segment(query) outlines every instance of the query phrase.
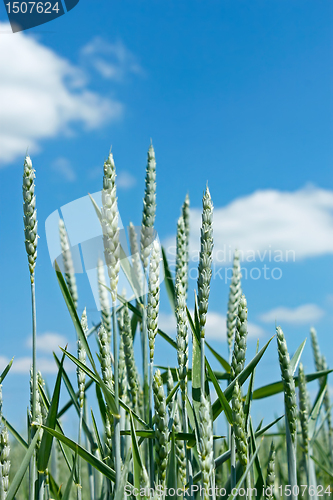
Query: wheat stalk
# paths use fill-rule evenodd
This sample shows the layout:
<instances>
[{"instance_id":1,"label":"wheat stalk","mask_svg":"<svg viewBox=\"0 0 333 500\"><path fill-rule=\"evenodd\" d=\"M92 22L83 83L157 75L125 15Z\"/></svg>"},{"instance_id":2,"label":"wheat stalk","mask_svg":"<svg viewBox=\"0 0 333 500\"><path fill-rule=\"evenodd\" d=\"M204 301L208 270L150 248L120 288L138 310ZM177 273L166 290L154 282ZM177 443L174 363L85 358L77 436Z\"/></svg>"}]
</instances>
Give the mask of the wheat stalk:
<instances>
[{"instance_id":1,"label":"wheat stalk","mask_svg":"<svg viewBox=\"0 0 333 500\"><path fill-rule=\"evenodd\" d=\"M185 229L185 239L186 243L185 258L186 263L187 271L185 278L185 289L186 295L187 297L188 287L188 277L189 255L189 250L190 228L190 199L188 194L187 194L184 201L182 208L182 215L184 223Z\"/></svg>"},{"instance_id":2,"label":"wheat stalk","mask_svg":"<svg viewBox=\"0 0 333 500\"><path fill-rule=\"evenodd\" d=\"M186 231L185 224L183 216L180 216L178 220L177 226L176 249L176 269L175 282L179 281L184 289L186 295L188 269L187 243L186 236Z\"/></svg>"},{"instance_id":3,"label":"wheat stalk","mask_svg":"<svg viewBox=\"0 0 333 500\"><path fill-rule=\"evenodd\" d=\"M111 342L111 318L110 309L109 294L106 287L106 283L104 269L104 264L102 259L98 259L97 269L98 279L98 284L99 300L100 304L102 321L106 330L108 335L109 343Z\"/></svg>"},{"instance_id":4,"label":"wheat stalk","mask_svg":"<svg viewBox=\"0 0 333 500\"><path fill-rule=\"evenodd\" d=\"M274 496L275 474L275 449L274 440L273 442L272 440L270 449L268 462L267 469L266 483L265 498L267 500L274 500L275 496Z\"/></svg>"},{"instance_id":5,"label":"wheat stalk","mask_svg":"<svg viewBox=\"0 0 333 500\"><path fill-rule=\"evenodd\" d=\"M37 214L36 207L35 184L34 182L35 174L30 157L27 155L24 162L23 183L23 203L24 219L25 245L27 254L30 274L32 310L32 383L33 387L32 406L32 421L35 421L36 415L36 402L37 380L36 351L36 313L35 290L35 269L37 254L37 244L38 240L37 229ZM30 462L29 471L29 500L35 500L35 487L36 465L36 453L35 450ZM31 431L31 439L36 431L35 430L32 426Z\"/></svg>"},{"instance_id":6,"label":"wheat stalk","mask_svg":"<svg viewBox=\"0 0 333 500\"><path fill-rule=\"evenodd\" d=\"M247 317L248 311L247 307L247 303L244 293L239 300L237 314L235 332L234 346L232 356L230 375L231 380L234 380L241 372L244 369L245 361L247 338Z\"/></svg>"},{"instance_id":7,"label":"wheat stalk","mask_svg":"<svg viewBox=\"0 0 333 500\"><path fill-rule=\"evenodd\" d=\"M132 222L129 222L129 237L131 256L132 266L132 270L135 280L135 282L138 288L137 293L138 297L142 296L143 290L143 274L141 261L136 230Z\"/></svg>"},{"instance_id":8,"label":"wheat stalk","mask_svg":"<svg viewBox=\"0 0 333 500\"><path fill-rule=\"evenodd\" d=\"M213 433L211 411L210 403L202 392L200 402L198 423L199 427L198 448L200 467L202 476L203 494L203 499L208 500L211 498L209 494L209 488L214 487L214 466L213 443Z\"/></svg>"},{"instance_id":9,"label":"wheat stalk","mask_svg":"<svg viewBox=\"0 0 333 500\"><path fill-rule=\"evenodd\" d=\"M245 426L245 419L242 400L240 387L237 380L236 380L233 391L232 402L232 406L233 428L237 450L238 457L241 465L246 466L248 461L247 454L248 454L246 433Z\"/></svg>"},{"instance_id":10,"label":"wheat stalk","mask_svg":"<svg viewBox=\"0 0 333 500\"><path fill-rule=\"evenodd\" d=\"M104 254L110 280L110 285L112 301L113 329L113 342L114 376L115 402L119 415L119 392L118 369L118 352L117 343L118 335L117 331L116 310L117 291L120 267L120 244L119 239L118 216L116 189L115 179L116 179L115 163L111 151L108 158L104 164L103 188L102 193L102 211L101 209L104 250ZM119 424L119 417L114 417L114 430L116 482L116 490L119 486L121 471L120 429Z\"/></svg>"},{"instance_id":11,"label":"wheat stalk","mask_svg":"<svg viewBox=\"0 0 333 500\"><path fill-rule=\"evenodd\" d=\"M232 345L233 345L236 322L238 310L238 305L241 295L241 281L240 264L239 253L237 249L234 254L233 269L233 273L230 285L228 305L227 318L227 337L230 363L231 363L232 351Z\"/></svg>"},{"instance_id":12,"label":"wheat stalk","mask_svg":"<svg viewBox=\"0 0 333 500\"><path fill-rule=\"evenodd\" d=\"M302 442L305 456L307 456L308 452L309 435L308 432L308 398L307 390L306 386L306 382L303 365L301 362L299 365L298 381L299 395L299 414L301 426L302 436Z\"/></svg>"},{"instance_id":13,"label":"wheat stalk","mask_svg":"<svg viewBox=\"0 0 333 500\"><path fill-rule=\"evenodd\" d=\"M143 372L144 411L144 415L147 420L151 418L152 413L151 400L151 390L149 390L148 364L147 327L146 289L148 263L154 237L154 225L156 213L156 164L154 148L152 144L149 145L145 183L145 191L143 203L142 219L140 241L140 255L143 267L144 276L143 301L142 328L142 350ZM152 446L149 442L150 451L146 461L147 468L150 467L151 482L153 475L153 465Z\"/></svg>"},{"instance_id":14,"label":"wheat stalk","mask_svg":"<svg viewBox=\"0 0 333 500\"><path fill-rule=\"evenodd\" d=\"M155 460L157 468L157 473L159 482L162 486L165 483L169 449L168 441L169 437L168 423L166 409L166 402L161 375L159 370L156 370L153 381L154 402L155 412Z\"/></svg>"},{"instance_id":15,"label":"wheat stalk","mask_svg":"<svg viewBox=\"0 0 333 500\"><path fill-rule=\"evenodd\" d=\"M4 425L1 431L0 436L0 466L1 464L0 473L0 500L5 500L9 487L9 475L11 462L10 461L10 445L8 431L6 426Z\"/></svg>"},{"instance_id":16,"label":"wheat stalk","mask_svg":"<svg viewBox=\"0 0 333 500\"><path fill-rule=\"evenodd\" d=\"M148 265L149 257L151 250L151 246L154 239L154 226L156 211L156 163L153 145L151 144L148 151L148 158L146 171L145 188L145 193L143 203L143 210L141 232L140 248L141 252L141 258L144 270L146 272Z\"/></svg>"},{"instance_id":17,"label":"wheat stalk","mask_svg":"<svg viewBox=\"0 0 333 500\"><path fill-rule=\"evenodd\" d=\"M295 384L290 364L290 359L285 338L282 329L278 326L276 327L278 352L281 374L284 390L284 398L286 413L285 417L286 421L286 435L288 459L288 480L292 488L297 485L296 457L297 417L297 410L296 399ZM293 498L297 497L292 489L291 497Z\"/></svg>"},{"instance_id":18,"label":"wheat stalk","mask_svg":"<svg viewBox=\"0 0 333 500\"><path fill-rule=\"evenodd\" d=\"M64 267L65 279L70 293L76 310L77 309L78 301L78 295L73 260L71 252L70 247L68 236L63 219L59 219L59 231L63 262Z\"/></svg>"},{"instance_id":19,"label":"wheat stalk","mask_svg":"<svg viewBox=\"0 0 333 500\"><path fill-rule=\"evenodd\" d=\"M108 342L108 335L102 322L98 332L99 346L100 361L102 376L103 381L107 387L111 390L113 390L113 383L112 370L111 357L110 346ZM109 410L106 415L105 431L106 437L106 447L109 453L110 461L111 465L115 464L114 463L113 456L113 447L112 443L113 435L113 428Z\"/></svg>"},{"instance_id":20,"label":"wheat stalk","mask_svg":"<svg viewBox=\"0 0 333 500\"><path fill-rule=\"evenodd\" d=\"M37 244L38 240L37 229L37 214L36 207L35 184L34 182L35 178L35 170L33 169L32 162L29 156L26 156L24 163L23 182L23 199L24 221L25 241L25 245L28 258L31 282L33 283L34 281L35 268L37 255Z\"/></svg>"},{"instance_id":21,"label":"wheat stalk","mask_svg":"<svg viewBox=\"0 0 333 500\"><path fill-rule=\"evenodd\" d=\"M210 288L210 282L212 274L212 270L213 232L212 226L213 212L213 206L208 186L207 185L202 201L203 205L201 233L201 241L199 259L197 288L198 286L198 308L200 329L201 345L201 391L204 392L205 374L205 356L204 352L205 346L205 333L206 317L208 309L208 303Z\"/></svg>"},{"instance_id":22,"label":"wheat stalk","mask_svg":"<svg viewBox=\"0 0 333 500\"><path fill-rule=\"evenodd\" d=\"M177 456L178 471L181 487L185 486L187 481L186 458L186 452L185 445L184 441L176 440L175 439L176 458ZM169 415L171 419L173 414L173 429L176 433L181 431L181 426L179 412L179 407L177 399L175 397L171 399L168 406L169 410ZM167 377L167 391L169 395L172 390L174 385L173 377L170 368L168 368Z\"/></svg>"},{"instance_id":23,"label":"wheat stalk","mask_svg":"<svg viewBox=\"0 0 333 500\"><path fill-rule=\"evenodd\" d=\"M127 378L129 386L129 391L131 399L131 406L135 412L138 410L140 386L138 373L135 361L132 335L130 318L127 304L125 304L123 308L123 319L121 329L121 334L123 342L125 361L126 368L127 372Z\"/></svg>"},{"instance_id":24,"label":"wheat stalk","mask_svg":"<svg viewBox=\"0 0 333 500\"><path fill-rule=\"evenodd\" d=\"M160 248L158 243L155 239L153 246L150 260L149 273L148 293L147 308L147 328L149 344L150 358L150 363L153 364L154 356L155 340L158 328L159 299L160 293L159 279L160 269Z\"/></svg>"}]
</instances>

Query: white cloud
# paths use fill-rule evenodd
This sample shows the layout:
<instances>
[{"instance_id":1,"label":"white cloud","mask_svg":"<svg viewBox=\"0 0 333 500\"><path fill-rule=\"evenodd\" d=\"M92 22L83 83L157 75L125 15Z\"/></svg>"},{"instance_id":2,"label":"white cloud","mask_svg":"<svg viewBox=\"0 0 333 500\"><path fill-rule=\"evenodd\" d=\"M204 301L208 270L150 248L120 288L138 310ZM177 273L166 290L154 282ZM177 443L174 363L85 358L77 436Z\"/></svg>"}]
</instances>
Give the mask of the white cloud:
<instances>
[{"instance_id":1,"label":"white cloud","mask_svg":"<svg viewBox=\"0 0 333 500\"><path fill-rule=\"evenodd\" d=\"M143 71L136 58L124 45L120 40L114 43L109 43L101 37L97 36L82 48L81 54L84 62L93 66L96 71L104 78L116 81L123 81L128 74L143 74Z\"/></svg>"},{"instance_id":2,"label":"white cloud","mask_svg":"<svg viewBox=\"0 0 333 500\"><path fill-rule=\"evenodd\" d=\"M21 32L14 35L1 37L0 66L0 111L1 115L0 126L0 160L2 164L12 162L16 157L24 155L28 146L30 153L38 150L40 141L44 139L54 137L62 133L68 133L74 123L79 123L88 128L95 128L112 119L118 118L122 112L122 106L120 102L105 98L87 88L86 83L87 78L83 70L68 61L30 35ZM8 23L0 23L0 30L7 29Z\"/></svg>"},{"instance_id":3,"label":"white cloud","mask_svg":"<svg viewBox=\"0 0 333 500\"><path fill-rule=\"evenodd\" d=\"M75 171L72 166L70 161L66 158L62 157L58 157L52 164L52 169L59 174L63 178L67 181L69 182L73 182L75 181L77 177Z\"/></svg>"},{"instance_id":4,"label":"white cloud","mask_svg":"<svg viewBox=\"0 0 333 500\"><path fill-rule=\"evenodd\" d=\"M321 308L314 304L305 304L295 308L282 307L278 307L260 315L259 318L262 322L271 323L276 321L279 323L302 324L310 324L315 322L319 320L324 316L325 312Z\"/></svg>"},{"instance_id":5,"label":"white cloud","mask_svg":"<svg viewBox=\"0 0 333 500\"><path fill-rule=\"evenodd\" d=\"M133 175L126 171L121 171L117 176L117 187L125 189L129 189L135 186L136 182L136 178Z\"/></svg>"},{"instance_id":6,"label":"white cloud","mask_svg":"<svg viewBox=\"0 0 333 500\"><path fill-rule=\"evenodd\" d=\"M207 313L206 336L207 340L215 340L226 341L226 317L216 312L212 311ZM173 314L160 313L158 323L159 328L169 334L170 336L175 337L176 333L176 321ZM265 335L263 328L256 324L249 322L248 325L248 337L256 339ZM190 314L194 314L192 310Z\"/></svg>"},{"instance_id":7,"label":"white cloud","mask_svg":"<svg viewBox=\"0 0 333 500\"><path fill-rule=\"evenodd\" d=\"M20 357L14 358L14 360L8 376L11 374L20 374L29 375L32 363L31 355L24 357ZM52 358L42 357L37 359L37 369L41 372L43 376L50 374L54 374L58 373L58 369L55 360ZM0 371L2 371L8 364L10 360L4 356L0 356ZM68 360L65 360L65 366L67 372L71 372L75 370L75 365Z\"/></svg>"},{"instance_id":8,"label":"white cloud","mask_svg":"<svg viewBox=\"0 0 333 500\"><path fill-rule=\"evenodd\" d=\"M48 332L37 335L37 351L45 353L51 353L54 351L59 354L59 346L65 347L68 342L65 336L57 333ZM30 336L27 340L26 344L28 347L32 347L32 339Z\"/></svg>"},{"instance_id":9,"label":"white cloud","mask_svg":"<svg viewBox=\"0 0 333 500\"><path fill-rule=\"evenodd\" d=\"M286 261L287 256L290 261L329 253L333 253L333 191L312 187L306 187L297 191L291 192L283 192L275 190L259 190L247 196L238 198L222 208L216 207L214 211L214 260L222 264L229 262L235 248L239 249L244 252L245 260L250 261L255 251L256 260L269 259L274 262ZM191 255L194 259L199 249L201 216L201 209L193 208L191 212L191 225L192 229L190 241ZM171 238L165 242L170 253L174 253L175 239Z\"/></svg>"}]
</instances>

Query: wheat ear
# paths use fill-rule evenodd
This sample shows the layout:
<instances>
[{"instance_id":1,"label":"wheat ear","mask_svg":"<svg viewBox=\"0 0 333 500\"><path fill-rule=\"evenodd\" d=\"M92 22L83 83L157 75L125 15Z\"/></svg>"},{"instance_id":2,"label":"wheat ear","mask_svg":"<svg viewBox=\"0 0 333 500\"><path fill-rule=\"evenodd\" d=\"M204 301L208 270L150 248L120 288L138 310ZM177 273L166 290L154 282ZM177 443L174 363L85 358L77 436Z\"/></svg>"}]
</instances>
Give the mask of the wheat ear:
<instances>
[{"instance_id":1,"label":"wheat ear","mask_svg":"<svg viewBox=\"0 0 333 500\"><path fill-rule=\"evenodd\" d=\"M116 312L117 289L118 285L120 266L120 244L119 239L118 216L116 189L116 185L115 181L116 177L115 164L111 151L108 158L104 164L103 188L102 193L102 208L101 212L105 261L108 269L108 273L110 280L110 285L112 302L113 338L114 379L115 403L119 415L119 391L118 368L118 338ZM120 425L118 416L114 418L114 437L115 457L116 489L118 488L121 474Z\"/></svg>"},{"instance_id":2,"label":"wheat ear","mask_svg":"<svg viewBox=\"0 0 333 500\"><path fill-rule=\"evenodd\" d=\"M156 370L153 381L154 402L155 412L155 463L156 461L158 479L160 484L164 485L166 477L169 449L169 445L168 441L169 437L168 422L166 410L166 402L161 375L159 370Z\"/></svg>"},{"instance_id":3,"label":"wheat ear","mask_svg":"<svg viewBox=\"0 0 333 500\"><path fill-rule=\"evenodd\" d=\"M137 367L135 362L133 342L130 317L127 304L125 304L123 308L123 320L121 329L121 333L123 342L128 384L129 384L129 390L131 401L131 406L134 411L138 411L139 398L139 394L140 388L139 379Z\"/></svg>"},{"instance_id":4,"label":"wheat ear","mask_svg":"<svg viewBox=\"0 0 333 500\"><path fill-rule=\"evenodd\" d=\"M268 500L272 500L276 497L274 496L275 474L275 448L274 441L272 441L271 444L268 462L267 469L266 484L265 499Z\"/></svg>"},{"instance_id":5,"label":"wheat ear","mask_svg":"<svg viewBox=\"0 0 333 500\"><path fill-rule=\"evenodd\" d=\"M239 253L237 249L234 255L233 268L233 272L230 285L227 316L227 338L229 353L229 358L231 363L232 351L232 345L233 345L235 329L238 310L238 305L241 295L241 281L240 264Z\"/></svg>"},{"instance_id":6,"label":"wheat ear","mask_svg":"<svg viewBox=\"0 0 333 500\"><path fill-rule=\"evenodd\" d=\"M199 428L198 444L199 460L202 477L203 491L203 500L210 500L209 490L214 484L214 465L213 442L213 432L211 410L210 404L206 397L202 394L199 409L199 416L198 420Z\"/></svg>"},{"instance_id":7,"label":"wheat ear","mask_svg":"<svg viewBox=\"0 0 333 500\"><path fill-rule=\"evenodd\" d=\"M237 379L234 386L232 401L232 406L233 428L237 450L238 457L241 465L246 466L248 461L247 454L248 456L247 441L245 426L245 419L242 400L240 388Z\"/></svg>"},{"instance_id":8,"label":"wheat ear","mask_svg":"<svg viewBox=\"0 0 333 500\"><path fill-rule=\"evenodd\" d=\"M188 278L189 256L189 250L190 228L190 199L188 194L187 193L182 207L182 215L184 223L185 228L186 248L186 253L185 255L187 271L185 278L185 290L186 296L187 298L188 286Z\"/></svg>"},{"instance_id":9,"label":"wheat ear","mask_svg":"<svg viewBox=\"0 0 333 500\"><path fill-rule=\"evenodd\" d=\"M78 295L73 260L69 242L68 236L64 222L62 219L59 219L59 231L63 262L64 267L65 279L70 293L76 310L77 309L78 301Z\"/></svg>"},{"instance_id":10,"label":"wheat ear","mask_svg":"<svg viewBox=\"0 0 333 500\"><path fill-rule=\"evenodd\" d=\"M234 346L232 356L230 375L231 380L238 376L244 368L245 362L246 351L247 337L247 316L248 314L247 303L244 293L239 300L236 321L235 333Z\"/></svg>"},{"instance_id":11,"label":"wheat ear","mask_svg":"<svg viewBox=\"0 0 333 500\"><path fill-rule=\"evenodd\" d=\"M0 473L0 500L5 500L9 487L9 475L11 463L10 460L10 445L8 431L6 425L4 425L1 431L0 436L0 466L1 464Z\"/></svg>"},{"instance_id":12,"label":"wheat ear","mask_svg":"<svg viewBox=\"0 0 333 500\"><path fill-rule=\"evenodd\" d=\"M148 151L148 158L146 171L145 188L145 193L143 203L143 212L141 232L140 251L141 249L141 258L144 270L148 269L149 254L150 256L152 241L153 243L154 226L156 211L156 163L153 145L151 144Z\"/></svg>"},{"instance_id":13,"label":"wheat ear","mask_svg":"<svg viewBox=\"0 0 333 500\"><path fill-rule=\"evenodd\" d=\"M186 485L187 472L186 467L186 451L184 441L175 440L175 445L176 455L178 467L178 472L180 483L182 487ZM179 408L178 401L175 396L169 403L169 413L170 419L173 414L173 428L176 433L181 432L182 430L179 413ZM170 368L168 368L167 377L167 391L169 395L172 390L174 385L173 377Z\"/></svg>"},{"instance_id":14,"label":"wheat ear","mask_svg":"<svg viewBox=\"0 0 333 500\"><path fill-rule=\"evenodd\" d=\"M201 345L201 391L204 392L205 374L205 356L204 352L205 348L205 333L206 317L208 310L208 303L210 288L210 282L212 274L212 268L213 234L212 222L213 220L213 205L208 186L207 186L202 200L203 206L201 232L201 241L199 258L197 288L198 286L198 308L200 329Z\"/></svg>"}]
</instances>

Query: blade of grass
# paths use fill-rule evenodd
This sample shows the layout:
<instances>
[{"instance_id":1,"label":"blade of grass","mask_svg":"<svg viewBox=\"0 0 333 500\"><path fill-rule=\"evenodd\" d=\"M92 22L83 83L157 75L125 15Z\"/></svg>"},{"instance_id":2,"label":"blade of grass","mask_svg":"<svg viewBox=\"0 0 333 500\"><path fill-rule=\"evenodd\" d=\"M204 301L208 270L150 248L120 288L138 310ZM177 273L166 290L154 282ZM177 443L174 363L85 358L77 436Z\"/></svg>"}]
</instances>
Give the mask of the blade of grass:
<instances>
[{"instance_id":1,"label":"blade of grass","mask_svg":"<svg viewBox=\"0 0 333 500\"><path fill-rule=\"evenodd\" d=\"M140 490L141 475L142 473L143 465L139 448L137 440L136 433L134 426L133 419L132 415L130 413L130 428L132 443L133 464L134 476L134 487Z\"/></svg>"},{"instance_id":2,"label":"blade of grass","mask_svg":"<svg viewBox=\"0 0 333 500\"><path fill-rule=\"evenodd\" d=\"M72 487L74 480L74 473L76 465L77 456L75 453L75 456L73 460L73 463L72 470L69 477L67 481L66 487L64 493L62 497L62 500L69 500Z\"/></svg>"},{"instance_id":3,"label":"blade of grass","mask_svg":"<svg viewBox=\"0 0 333 500\"><path fill-rule=\"evenodd\" d=\"M167 380L167 374L169 367L164 366L160 365L155 365L155 367L161 369L159 370L164 370L164 371L161 375L163 383L165 384ZM229 379L229 375L225 372L219 372L214 370L214 374L216 379L219 380L227 380ZM192 381L192 369L188 367L187 373L187 377L188 381ZM170 370L174 378L178 376L178 373L177 368L170 368ZM208 376L208 381L212 381L209 376L209 373Z\"/></svg>"},{"instance_id":4,"label":"blade of grass","mask_svg":"<svg viewBox=\"0 0 333 500\"><path fill-rule=\"evenodd\" d=\"M75 408L79 417L80 417L80 410L79 406L74 389L71 383L64 367L62 367L62 377L69 395L73 402ZM85 434L88 438L92 449L95 449L96 445L96 444L86 422L85 418L83 416L82 420L82 424ZM55 353L53 353L55 360L57 364L58 368L60 368L60 362Z\"/></svg>"},{"instance_id":5,"label":"blade of grass","mask_svg":"<svg viewBox=\"0 0 333 500\"><path fill-rule=\"evenodd\" d=\"M304 348L306 343L306 339L305 339L298 348L290 361L290 365L292 372L293 376L296 370L300 359Z\"/></svg>"},{"instance_id":6,"label":"blade of grass","mask_svg":"<svg viewBox=\"0 0 333 500\"><path fill-rule=\"evenodd\" d=\"M260 387L253 392L253 399L260 399L274 395L283 391L283 381L272 383L265 386ZM307 383L325 376L332 372L333 370L326 370L317 372L305 375L306 381ZM295 376L294 379L296 388L298 385L298 376Z\"/></svg>"},{"instance_id":7,"label":"blade of grass","mask_svg":"<svg viewBox=\"0 0 333 500\"><path fill-rule=\"evenodd\" d=\"M171 491L177 491L177 462L175 448L175 439L173 431L170 436L171 440L171 447L169 455L168 465L167 484L167 492L164 500L172 500L176 498L175 495L171 495Z\"/></svg>"},{"instance_id":8,"label":"blade of grass","mask_svg":"<svg viewBox=\"0 0 333 500\"><path fill-rule=\"evenodd\" d=\"M105 457L105 455L104 455L102 442L100 436L93 411L91 408L91 414L93 426L94 431L97 443L97 448L103 460Z\"/></svg>"},{"instance_id":9,"label":"blade of grass","mask_svg":"<svg viewBox=\"0 0 333 500\"><path fill-rule=\"evenodd\" d=\"M11 482L6 498L8 500L12 500L14 499L18 489L28 468L30 460L35 450L36 445L38 437L38 433L35 433L35 435L31 442L27 451L19 467L19 468Z\"/></svg>"},{"instance_id":10,"label":"blade of grass","mask_svg":"<svg viewBox=\"0 0 333 500\"><path fill-rule=\"evenodd\" d=\"M43 425L41 427L47 432L54 436L60 441L61 441L81 457L87 462L91 464L94 468L100 472L106 477L113 482L115 482L116 476L115 471L110 467L93 455L73 441L67 437L53 429L47 427Z\"/></svg>"},{"instance_id":11,"label":"blade of grass","mask_svg":"<svg viewBox=\"0 0 333 500\"><path fill-rule=\"evenodd\" d=\"M142 320L142 314L140 310L136 307L121 296L117 295L118 300L123 303L127 303L129 309L141 320ZM177 350L177 344L170 336L160 329L159 330L158 328L157 333L173 347ZM106 288L110 290L107 286Z\"/></svg>"},{"instance_id":12,"label":"blade of grass","mask_svg":"<svg viewBox=\"0 0 333 500\"><path fill-rule=\"evenodd\" d=\"M172 277L169 266L164 248L162 247L162 254L164 273L164 282L169 300L171 307L173 313L175 313L175 289Z\"/></svg>"},{"instance_id":13,"label":"blade of grass","mask_svg":"<svg viewBox=\"0 0 333 500\"><path fill-rule=\"evenodd\" d=\"M117 405L116 405L114 396L108 390L106 386L98 374L94 360L88 343L86 337L84 333L73 302L72 298L65 281L63 277L57 262L55 262L55 267L58 281L64 298L71 317L78 336L81 342L83 347L86 351L87 355L99 384L103 392L108 405L110 411L114 416L119 417Z\"/></svg>"},{"instance_id":14,"label":"blade of grass","mask_svg":"<svg viewBox=\"0 0 333 500\"><path fill-rule=\"evenodd\" d=\"M61 348L61 349L66 355L72 361L100 386L105 398L108 405L108 408L112 415L119 417L117 406L116 406L113 392L108 388L99 375L95 369L93 373L84 363L83 363L74 356Z\"/></svg>"},{"instance_id":15,"label":"blade of grass","mask_svg":"<svg viewBox=\"0 0 333 500\"><path fill-rule=\"evenodd\" d=\"M47 427L54 429L56 425L60 394L62 376L62 372L65 355L63 354L60 364L59 369L51 402L47 417L46 422ZM51 453L53 438L50 434L43 433L42 439L38 456L38 460L37 465L38 471L44 473L48 465L49 460Z\"/></svg>"},{"instance_id":16,"label":"blade of grass","mask_svg":"<svg viewBox=\"0 0 333 500\"><path fill-rule=\"evenodd\" d=\"M284 415L281 416L277 418L269 424L268 425L264 427L259 429L260 430L256 430L255 435L256 438L261 436L261 435L265 434L267 430L268 430L272 427L284 417Z\"/></svg>"},{"instance_id":17,"label":"blade of grass","mask_svg":"<svg viewBox=\"0 0 333 500\"><path fill-rule=\"evenodd\" d=\"M130 448L127 453L125 461L121 472L121 476L118 489L116 490L114 500L123 500L124 497L124 493L127 481L128 474L130 462L132 457L132 451Z\"/></svg>"},{"instance_id":18,"label":"blade of grass","mask_svg":"<svg viewBox=\"0 0 333 500\"><path fill-rule=\"evenodd\" d=\"M216 352L206 340L205 343L208 348L213 355L219 362L223 368L224 368L227 373L230 373L230 369L231 369L230 365L220 354Z\"/></svg>"},{"instance_id":19,"label":"blade of grass","mask_svg":"<svg viewBox=\"0 0 333 500\"><path fill-rule=\"evenodd\" d=\"M208 372L208 373L213 383L215 390L220 401L222 407L222 411L224 411L228 422L231 425L233 425L232 410L219 384L212 369L211 368L207 358L205 359Z\"/></svg>"},{"instance_id":20,"label":"blade of grass","mask_svg":"<svg viewBox=\"0 0 333 500\"><path fill-rule=\"evenodd\" d=\"M15 439L26 449L28 449L28 444L24 439L8 421L2 415L2 420L3 422L6 426Z\"/></svg>"},{"instance_id":21,"label":"blade of grass","mask_svg":"<svg viewBox=\"0 0 333 500\"><path fill-rule=\"evenodd\" d=\"M228 496L228 500L232 500L238 495L238 491L240 487L246 478L247 474L248 474L257 455L261 446L262 442L261 442L252 456L244 472L239 480L236 485L233 491L229 497Z\"/></svg>"},{"instance_id":22,"label":"blade of grass","mask_svg":"<svg viewBox=\"0 0 333 500\"><path fill-rule=\"evenodd\" d=\"M242 371L226 389L224 392L225 398L226 396L227 401L231 401L234 386L236 379L241 387L247 379L251 374L254 369L262 357L271 341L272 341L273 337L272 337L259 352L248 364ZM222 407L219 398L214 403L212 407L213 413L213 420L215 420L222 411Z\"/></svg>"},{"instance_id":23,"label":"blade of grass","mask_svg":"<svg viewBox=\"0 0 333 500\"><path fill-rule=\"evenodd\" d=\"M308 426L308 431L309 439L311 442L315 434L316 425L318 420L319 415L322 404L327 386L327 375L322 382L313 407L309 417Z\"/></svg>"},{"instance_id":24,"label":"blade of grass","mask_svg":"<svg viewBox=\"0 0 333 500\"><path fill-rule=\"evenodd\" d=\"M58 419L61 418L62 415L65 414L68 409L73 405L73 401L70 399L61 409L58 413ZM93 380L90 380L86 383L85 388L85 393L89 389L94 382ZM78 390L75 394L76 400L77 400L79 396L79 392Z\"/></svg>"},{"instance_id":25,"label":"blade of grass","mask_svg":"<svg viewBox=\"0 0 333 500\"><path fill-rule=\"evenodd\" d=\"M324 472L332 479L333 479L333 473L329 471L326 467L323 466L315 456L311 455L310 457L317 465L320 469Z\"/></svg>"},{"instance_id":26,"label":"blade of grass","mask_svg":"<svg viewBox=\"0 0 333 500\"><path fill-rule=\"evenodd\" d=\"M0 384L2 384L11 367L13 363L14 358L14 356L8 364L3 371L0 376Z\"/></svg>"}]
</instances>

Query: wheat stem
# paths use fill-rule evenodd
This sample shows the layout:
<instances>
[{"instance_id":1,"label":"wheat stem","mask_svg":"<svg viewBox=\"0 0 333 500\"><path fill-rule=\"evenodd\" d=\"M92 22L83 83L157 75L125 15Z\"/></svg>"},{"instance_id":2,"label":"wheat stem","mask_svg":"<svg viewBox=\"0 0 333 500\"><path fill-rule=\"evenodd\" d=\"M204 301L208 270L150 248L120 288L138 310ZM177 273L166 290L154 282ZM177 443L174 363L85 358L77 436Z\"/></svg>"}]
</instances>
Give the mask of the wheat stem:
<instances>
[{"instance_id":1,"label":"wheat stem","mask_svg":"<svg viewBox=\"0 0 333 500\"><path fill-rule=\"evenodd\" d=\"M298 497L294 493L297 486L297 465L296 461L297 429L297 412L295 384L290 364L290 359L284 335L282 330L278 325L276 328L279 359L284 390L284 397L286 413L285 412L286 430L286 437L288 461L288 479L291 486L291 499L293 500Z\"/></svg>"}]
</instances>

